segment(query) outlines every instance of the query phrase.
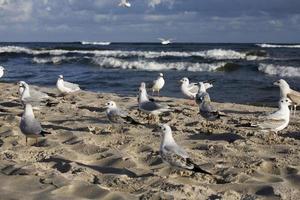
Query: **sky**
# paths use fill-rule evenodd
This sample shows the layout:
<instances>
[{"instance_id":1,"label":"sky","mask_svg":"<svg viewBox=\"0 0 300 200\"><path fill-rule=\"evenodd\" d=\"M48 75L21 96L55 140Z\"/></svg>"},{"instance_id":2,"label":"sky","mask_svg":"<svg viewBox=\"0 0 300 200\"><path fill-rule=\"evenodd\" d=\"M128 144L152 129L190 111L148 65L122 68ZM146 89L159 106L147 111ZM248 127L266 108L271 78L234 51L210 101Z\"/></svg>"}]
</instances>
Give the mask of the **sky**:
<instances>
[{"instance_id":1,"label":"sky","mask_svg":"<svg viewBox=\"0 0 300 200\"><path fill-rule=\"evenodd\" d=\"M179 42L257 42L300 43L300 0L130 0L132 8L123 8L118 6L120 0L0 0L0 41L9 41L13 42L20 41L63 41L67 42L78 41L99 41L122 42L158 42L157 38L172 38Z\"/></svg>"}]
</instances>

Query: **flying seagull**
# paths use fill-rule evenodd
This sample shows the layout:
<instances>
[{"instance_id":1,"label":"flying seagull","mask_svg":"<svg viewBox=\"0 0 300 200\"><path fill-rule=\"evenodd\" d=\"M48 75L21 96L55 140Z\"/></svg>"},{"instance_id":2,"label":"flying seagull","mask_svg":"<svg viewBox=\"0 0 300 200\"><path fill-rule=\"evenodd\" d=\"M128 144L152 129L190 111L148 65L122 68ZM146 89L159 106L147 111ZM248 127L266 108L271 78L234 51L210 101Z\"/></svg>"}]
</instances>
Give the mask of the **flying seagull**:
<instances>
[{"instance_id":1,"label":"flying seagull","mask_svg":"<svg viewBox=\"0 0 300 200\"><path fill-rule=\"evenodd\" d=\"M127 0L121 0L119 4L117 5L121 7L130 8L131 7L131 3Z\"/></svg>"},{"instance_id":2,"label":"flying seagull","mask_svg":"<svg viewBox=\"0 0 300 200\"><path fill-rule=\"evenodd\" d=\"M158 38L161 42L162 45L166 45L171 44L173 39L170 39Z\"/></svg>"}]
</instances>

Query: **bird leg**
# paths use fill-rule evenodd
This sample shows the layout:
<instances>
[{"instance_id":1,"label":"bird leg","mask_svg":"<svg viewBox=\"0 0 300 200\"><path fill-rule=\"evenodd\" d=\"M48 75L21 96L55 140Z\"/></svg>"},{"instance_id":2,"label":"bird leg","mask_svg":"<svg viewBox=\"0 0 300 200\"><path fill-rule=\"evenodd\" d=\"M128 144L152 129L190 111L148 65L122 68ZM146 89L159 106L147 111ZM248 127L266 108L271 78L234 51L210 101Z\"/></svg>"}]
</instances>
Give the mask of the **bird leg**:
<instances>
[{"instance_id":1,"label":"bird leg","mask_svg":"<svg viewBox=\"0 0 300 200\"><path fill-rule=\"evenodd\" d=\"M27 145L27 136L25 136L26 140L26 147Z\"/></svg>"},{"instance_id":2,"label":"bird leg","mask_svg":"<svg viewBox=\"0 0 300 200\"><path fill-rule=\"evenodd\" d=\"M297 107L296 103L293 107L294 107L294 116L295 118Z\"/></svg>"}]
</instances>

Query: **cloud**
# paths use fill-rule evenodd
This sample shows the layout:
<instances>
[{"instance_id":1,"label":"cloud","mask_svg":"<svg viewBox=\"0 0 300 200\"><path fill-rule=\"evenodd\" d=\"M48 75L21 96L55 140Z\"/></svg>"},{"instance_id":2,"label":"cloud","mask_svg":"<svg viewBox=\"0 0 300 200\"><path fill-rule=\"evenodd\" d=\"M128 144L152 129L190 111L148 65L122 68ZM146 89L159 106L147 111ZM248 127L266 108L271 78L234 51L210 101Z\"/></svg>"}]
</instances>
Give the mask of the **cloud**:
<instances>
[{"instance_id":1,"label":"cloud","mask_svg":"<svg viewBox=\"0 0 300 200\"><path fill-rule=\"evenodd\" d=\"M168 4L168 6L172 7L175 2L175 0L149 0L148 5L153 8L154 8L159 5L162 4Z\"/></svg>"}]
</instances>

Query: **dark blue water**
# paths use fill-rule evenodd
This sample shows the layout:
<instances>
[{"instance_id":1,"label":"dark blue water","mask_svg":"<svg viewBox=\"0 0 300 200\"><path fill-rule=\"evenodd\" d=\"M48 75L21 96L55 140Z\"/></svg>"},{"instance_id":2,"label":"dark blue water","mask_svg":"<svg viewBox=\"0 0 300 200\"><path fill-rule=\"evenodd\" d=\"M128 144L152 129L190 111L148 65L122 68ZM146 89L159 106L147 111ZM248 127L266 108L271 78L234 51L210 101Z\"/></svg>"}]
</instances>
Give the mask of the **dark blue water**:
<instances>
[{"instance_id":1,"label":"dark blue water","mask_svg":"<svg viewBox=\"0 0 300 200\"><path fill-rule=\"evenodd\" d=\"M166 84L161 94L167 96L182 97L178 81L183 77L187 77L193 82L215 79L214 87L209 91L213 100L221 102L250 103L269 103L278 102L279 90L271 83L282 77L289 82L292 87L300 90L300 46L296 44L280 45L232 44L187 44L183 43L164 45L153 43L113 43L109 45L83 45L79 42L76 43L0 43L0 62L8 71L0 81L13 83L22 80L35 85L54 87L59 74L63 74L66 81L77 82L83 89L100 92L112 92L124 95L135 95L140 82L150 82L157 77L159 72L164 72Z\"/></svg>"}]
</instances>

